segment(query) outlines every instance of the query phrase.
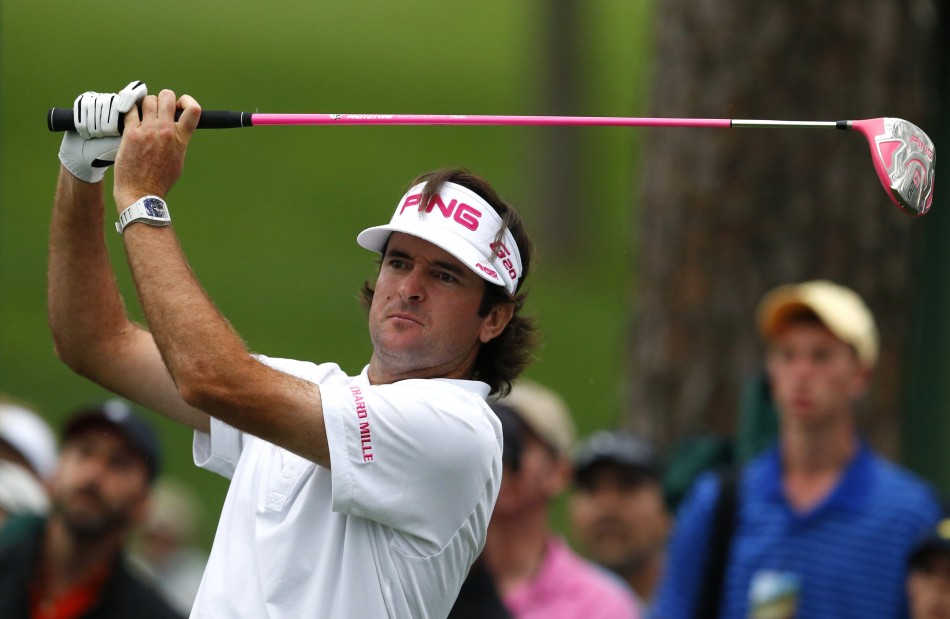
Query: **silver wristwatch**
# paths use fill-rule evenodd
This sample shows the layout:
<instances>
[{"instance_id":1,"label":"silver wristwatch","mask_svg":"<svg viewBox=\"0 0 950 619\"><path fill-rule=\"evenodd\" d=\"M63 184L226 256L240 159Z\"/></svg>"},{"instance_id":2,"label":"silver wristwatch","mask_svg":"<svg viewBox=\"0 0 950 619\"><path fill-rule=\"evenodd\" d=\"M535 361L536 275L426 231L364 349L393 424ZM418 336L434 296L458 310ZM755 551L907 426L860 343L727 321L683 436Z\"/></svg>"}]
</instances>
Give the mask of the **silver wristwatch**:
<instances>
[{"instance_id":1,"label":"silver wristwatch","mask_svg":"<svg viewBox=\"0 0 950 619\"><path fill-rule=\"evenodd\" d=\"M160 197L149 195L139 199L123 211L115 225L117 231L121 234L128 225L137 222L141 222L153 226L166 226L172 223L166 202Z\"/></svg>"}]
</instances>

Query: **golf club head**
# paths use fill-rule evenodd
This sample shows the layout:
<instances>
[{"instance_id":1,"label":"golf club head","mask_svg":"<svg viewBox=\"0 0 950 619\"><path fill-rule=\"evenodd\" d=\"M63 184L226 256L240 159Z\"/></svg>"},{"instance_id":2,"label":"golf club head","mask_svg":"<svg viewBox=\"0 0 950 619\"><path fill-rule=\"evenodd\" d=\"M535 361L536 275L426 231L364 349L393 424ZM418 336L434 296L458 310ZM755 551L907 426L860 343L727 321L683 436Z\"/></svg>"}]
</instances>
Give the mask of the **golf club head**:
<instances>
[{"instance_id":1,"label":"golf club head","mask_svg":"<svg viewBox=\"0 0 950 619\"><path fill-rule=\"evenodd\" d=\"M918 127L902 118L881 118L852 121L851 127L861 132L868 141L876 171L889 196L905 213L915 217L925 214L931 207L933 198L935 167L935 147L929 137Z\"/></svg>"}]
</instances>

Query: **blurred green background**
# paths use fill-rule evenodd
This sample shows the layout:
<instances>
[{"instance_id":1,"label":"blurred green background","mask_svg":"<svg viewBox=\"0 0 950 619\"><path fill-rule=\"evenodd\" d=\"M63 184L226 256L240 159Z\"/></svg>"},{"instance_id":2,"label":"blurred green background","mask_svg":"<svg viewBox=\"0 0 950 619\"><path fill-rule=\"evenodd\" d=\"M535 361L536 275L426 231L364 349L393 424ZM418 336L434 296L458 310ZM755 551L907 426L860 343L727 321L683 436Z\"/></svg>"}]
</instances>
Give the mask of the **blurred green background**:
<instances>
[{"instance_id":1,"label":"blurred green background","mask_svg":"<svg viewBox=\"0 0 950 619\"><path fill-rule=\"evenodd\" d=\"M546 2L494 0L468 4L415 0L404 2L171 2L144 4L105 0L92 4L7 0L0 4L0 379L0 392L33 404L55 425L71 409L109 395L71 372L54 357L45 314L46 243L60 137L46 131L43 117L49 106L67 107L84 90L116 91L135 78L145 81L153 94L163 87L195 96L205 109L275 112L365 113L638 115L645 99L651 10L648 0L606 0L581 4L578 109L562 110L544 94ZM360 284L374 273L374 256L354 244L357 231L386 220L409 180L422 171L457 164L483 174L524 213L530 230L539 228L549 216L539 190L547 180L541 156L547 129L518 127L260 127L251 129L200 132L190 147L185 173L168 198L177 230L195 273L252 350L269 355L339 363L347 371L358 372L371 355L363 312L356 299ZM556 387L572 407L581 435L619 420L623 353L633 256L628 242L632 234L637 131L632 129L560 129L581 131L578 176L585 199L575 207L584 211L575 255L563 258L541 238L526 310L539 318L545 342L527 376ZM157 421L168 453L166 473L195 487L207 503L202 542L209 543L227 482L191 465L189 431ZM119 235L108 236L123 292L133 314L140 316L121 250Z\"/></svg>"}]
</instances>

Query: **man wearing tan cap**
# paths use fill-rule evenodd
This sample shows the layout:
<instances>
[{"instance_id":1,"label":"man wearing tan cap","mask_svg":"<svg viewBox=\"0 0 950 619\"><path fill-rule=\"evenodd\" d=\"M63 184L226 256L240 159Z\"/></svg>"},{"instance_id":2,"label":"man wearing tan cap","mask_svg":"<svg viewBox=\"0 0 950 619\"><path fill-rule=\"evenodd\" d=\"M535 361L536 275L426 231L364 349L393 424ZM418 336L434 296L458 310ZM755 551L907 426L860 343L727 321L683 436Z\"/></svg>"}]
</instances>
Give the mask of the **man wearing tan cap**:
<instances>
[{"instance_id":1,"label":"man wearing tan cap","mask_svg":"<svg viewBox=\"0 0 950 619\"><path fill-rule=\"evenodd\" d=\"M500 492L490 524L482 560L509 612L517 619L618 619L639 617L638 604L633 593L619 578L574 553L563 539L553 534L548 523L552 501L569 485L573 470L570 455L575 436L575 428L567 407L562 398L548 388L534 382L522 381L515 384L510 394L491 406L502 423L504 436L503 475Z\"/></svg>"},{"instance_id":2,"label":"man wearing tan cap","mask_svg":"<svg viewBox=\"0 0 950 619\"><path fill-rule=\"evenodd\" d=\"M767 349L766 367L780 422L778 444L743 467L737 480L737 498L725 526L715 525L722 476L709 474L699 479L680 509L655 615L664 619L776 617L894 618L908 616L904 584L907 556L920 536L938 520L941 511L929 487L916 476L877 455L859 434L854 405L866 392L878 354L878 333L869 310L856 292L825 280L782 286L768 293L759 304L757 323ZM723 576L717 597L702 589L717 561L710 550L726 528L727 548L720 556ZM703 600L718 598L718 603L705 607Z\"/></svg>"}]
</instances>

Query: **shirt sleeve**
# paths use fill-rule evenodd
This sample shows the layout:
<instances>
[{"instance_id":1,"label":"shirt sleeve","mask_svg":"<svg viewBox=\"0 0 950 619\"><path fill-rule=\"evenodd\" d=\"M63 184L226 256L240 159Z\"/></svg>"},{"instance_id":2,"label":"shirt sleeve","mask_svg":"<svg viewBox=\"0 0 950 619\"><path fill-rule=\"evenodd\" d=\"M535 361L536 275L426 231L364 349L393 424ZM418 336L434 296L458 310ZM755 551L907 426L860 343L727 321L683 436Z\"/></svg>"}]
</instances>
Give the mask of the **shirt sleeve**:
<instances>
[{"instance_id":1,"label":"shirt sleeve","mask_svg":"<svg viewBox=\"0 0 950 619\"><path fill-rule=\"evenodd\" d=\"M481 396L448 381L436 380L408 380L389 385L352 384L344 387L330 386L321 388L331 463L334 510L370 519L408 534L428 543L420 552L434 552L443 547L473 513L479 510L485 527L497 494L501 471L500 427Z\"/></svg>"},{"instance_id":2,"label":"shirt sleeve","mask_svg":"<svg viewBox=\"0 0 950 619\"><path fill-rule=\"evenodd\" d=\"M193 458L196 466L218 474L230 480L234 474L243 450L250 436L220 420L210 417L211 425L210 434L195 430L193 442ZM345 375L336 364L330 363L318 365L308 362L254 355L258 361L277 370L318 384L324 381L344 383Z\"/></svg>"},{"instance_id":3,"label":"shirt sleeve","mask_svg":"<svg viewBox=\"0 0 950 619\"><path fill-rule=\"evenodd\" d=\"M213 417L210 420L210 434L195 430L193 442L193 458L196 466L218 474L230 480L232 478L244 446L245 438L242 432Z\"/></svg>"},{"instance_id":4,"label":"shirt sleeve","mask_svg":"<svg viewBox=\"0 0 950 619\"><path fill-rule=\"evenodd\" d=\"M653 619L693 619L696 615L695 607L706 575L706 565L709 555L709 541L715 508L720 488L719 479L715 474L707 473L699 477L678 512L663 577L661 581L652 615Z\"/></svg>"}]
</instances>

